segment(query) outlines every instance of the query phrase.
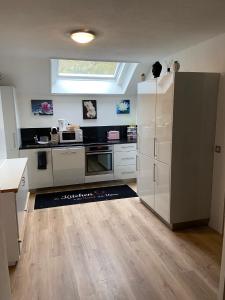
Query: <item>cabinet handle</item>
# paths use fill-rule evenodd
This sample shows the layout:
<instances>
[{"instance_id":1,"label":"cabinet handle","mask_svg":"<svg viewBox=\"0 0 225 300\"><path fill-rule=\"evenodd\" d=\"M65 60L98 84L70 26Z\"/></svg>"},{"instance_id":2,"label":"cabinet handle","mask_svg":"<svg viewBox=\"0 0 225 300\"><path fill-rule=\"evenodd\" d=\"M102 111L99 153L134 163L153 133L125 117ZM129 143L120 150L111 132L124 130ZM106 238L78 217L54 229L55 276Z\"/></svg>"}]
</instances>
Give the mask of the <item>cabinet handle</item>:
<instances>
[{"instance_id":1,"label":"cabinet handle","mask_svg":"<svg viewBox=\"0 0 225 300\"><path fill-rule=\"evenodd\" d=\"M133 146L125 146L121 147L121 149L126 149L133 148Z\"/></svg>"},{"instance_id":2,"label":"cabinet handle","mask_svg":"<svg viewBox=\"0 0 225 300\"><path fill-rule=\"evenodd\" d=\"M126 158L121 158L121 160L134 160L136 158L132 157L124 157Z\"/></svg>"},{"instance_id":3,"label":"cabinet handle","mask_svg":"<svg viewBox=\"0 0 225 300\"><path fill-rule=\"evenodd\" d=\"M153 182L156 182L155 170L156 166L154 162L153 167Z\"/></svg>"},{"instance_id":4,"label":"cabinet handle","mask_svg":"<svg viewBox=\"0 0 225 300\"><path fill-rule=\"evenodd\" d=\"M157 151L156 146L157 148L156 142L157 144L157 139L158 138L154 137L154 157L157 157Z\"/></svg>"},{"instance_id":5,"label":"cabinet handle","mask_svg":"<svg viewBox=\"0 0 225 300\"><path fill-rule=\"evenodd\" d=\"M122 174L132 174L136 172L133 171L126 171L122 172Z\"/></svg>"},{"instance_id":6,"label":"cabinet handle","mask_svg":"<svg viewBox=\"0 0 225 300\"><path fill-rule=\"evenodd\" d=\"M21 185L24 186L25 186L25 182L26 182L24 175L21 180Z\"/></svg>"}]
</instances>

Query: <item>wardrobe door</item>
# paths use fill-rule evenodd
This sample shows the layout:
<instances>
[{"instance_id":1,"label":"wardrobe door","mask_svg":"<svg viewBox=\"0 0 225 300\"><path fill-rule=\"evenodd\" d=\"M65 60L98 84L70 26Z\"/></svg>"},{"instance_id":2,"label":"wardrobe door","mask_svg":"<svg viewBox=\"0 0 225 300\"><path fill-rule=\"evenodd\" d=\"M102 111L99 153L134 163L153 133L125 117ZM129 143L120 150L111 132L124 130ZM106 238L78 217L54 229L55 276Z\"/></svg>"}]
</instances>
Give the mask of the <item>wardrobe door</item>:
<instances>
[{"instance_id":1,"label":"wardrobe door","mask_svg":"<svg viewBox=\"0 0 225 300\"><path fill-rule=\"evenodd\" d=\"M165 163L170 164L171 159L172 137L172 124L173 108L174 86L174 75L171 73L157 79L157 89L156 112L156 117L155 150L155 158L160 161Z\"/></svg>"},{"instance_id":2,"label":"wardrobe door","mask_svg":"<svg viewBox=\"0 0 225 300\"><path fill-rule=\"evenodd\" d=\"M154 149L155 127L155 120L156 98L156 79L143 82L138 84L138 90L137 113L138 137L138 152L144 154L154 157Z\"/></svg>"},{"instance_id":3,"label":"wardrobe door","mask_svg":"<svg viewBox=\"0 0 225 300\"><path fill-rule=\"evenodd\" d=\"M154 209L155 204L155 200L154 175L154 159L146 155L140 154L138 156L138 180L137 178L138 195L141 199L142 200L153 209Z\"/></svg>"},{"instance_id":4,"label":"wardrobe door","mask_svg":"<svg viewBox=\"0 0 225 300\"><path fill-rule=\"evenodd\" d=\"M164 163L155 160L155 205L154 209L163 219L169 223L170 223L170 166Z\"/></svg>"},{"instance_id":5,"label":"wardrobe door","mask_svg":"<svg viewBox=\"0 0 225 300\"><path fill-rule=\"evenodd\" d=\"M149 156L141 154L139 154L138 157L138 186L138 194L141 199L142 200L153 209L154 209L155 196L154 195L155 191L154 190L154 159Z\"/></svg>"}]
</instances>

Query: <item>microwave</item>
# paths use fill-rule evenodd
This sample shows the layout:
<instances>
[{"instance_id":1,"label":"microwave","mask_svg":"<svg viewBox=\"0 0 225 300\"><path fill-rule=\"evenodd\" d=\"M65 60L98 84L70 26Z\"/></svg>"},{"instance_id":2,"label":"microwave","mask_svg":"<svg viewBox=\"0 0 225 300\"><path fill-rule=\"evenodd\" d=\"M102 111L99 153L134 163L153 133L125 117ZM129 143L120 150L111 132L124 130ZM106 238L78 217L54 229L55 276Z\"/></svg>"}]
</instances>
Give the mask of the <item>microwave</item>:
<instances>
[{"instance_id":1,"label":"microwave","mask_svg":"<svg viewBox=\"0 0 225 300\"><path fill-rule=\"evenodd\" d=\"M83 142L83 131L80 129L76 129L73 131L59 131L59 139L60 143L70 143Z\"/></svg>"}]
</instances>

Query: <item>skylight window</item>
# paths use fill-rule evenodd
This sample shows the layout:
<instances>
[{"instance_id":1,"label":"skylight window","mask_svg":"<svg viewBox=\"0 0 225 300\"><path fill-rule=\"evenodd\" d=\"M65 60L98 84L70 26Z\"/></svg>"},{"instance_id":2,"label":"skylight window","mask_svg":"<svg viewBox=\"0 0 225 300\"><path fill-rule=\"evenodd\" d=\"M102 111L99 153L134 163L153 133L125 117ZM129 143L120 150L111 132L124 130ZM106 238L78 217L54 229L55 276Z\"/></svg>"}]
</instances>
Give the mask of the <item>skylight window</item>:
<instances>
[{"instance_id":1,"label":"skylight window","mask_svg":"<svg viewBox=\"0 0 225 300\"><path fill-rule=\"evenodd\" d=\"M65 59L51 59L51 92L54 94L123 94L125 93L138 64L136 63L115 62L105 61L89 61Z\"/></svg>"},{"instance_id":2,"label":"skylight window","mask_svg":"<svg viewBox=\"0 0 225 300\"><path fill-rule=\"evenodd\" d=\"M58 75L61 76L79 77L84 78L109 78L114 79L116 76L120 68L120 63L115 62L93 61L71 60L58 59Z\"/></svg>"}]
</instances>

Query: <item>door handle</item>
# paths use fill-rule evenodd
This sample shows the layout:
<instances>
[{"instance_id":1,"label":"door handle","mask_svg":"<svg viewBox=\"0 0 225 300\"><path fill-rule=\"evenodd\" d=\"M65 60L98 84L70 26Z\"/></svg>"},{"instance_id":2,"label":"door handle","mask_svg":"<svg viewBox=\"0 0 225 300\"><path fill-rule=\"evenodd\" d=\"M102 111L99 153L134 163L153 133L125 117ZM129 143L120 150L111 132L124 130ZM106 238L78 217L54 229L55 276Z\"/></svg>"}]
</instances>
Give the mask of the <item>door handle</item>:
<instances>
[{"instance_id":1,"label":"door handle","mask_svg":"<svg viewBox=\"0 0 225 300\"><path fill-rule=\"evenodd\" d=\"M156 166L154 162L153 167L153 182L156 182L155 170Z\"/></svg>"},{"instance_id":2,"label":"door handle","mask_svg":"<svg viewBox=\"0 0 225 300\"><path fill-rule=\"evenodd\" d=\"M157 139L158 138L154 137L154 157L157 158L158 156L158 150L157 143Z\"/></svg>"}]
</instances>

